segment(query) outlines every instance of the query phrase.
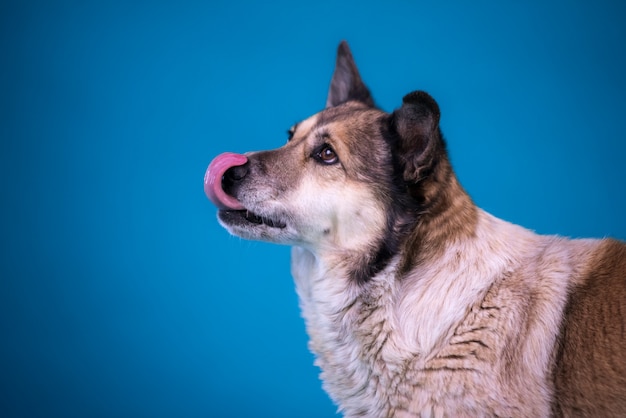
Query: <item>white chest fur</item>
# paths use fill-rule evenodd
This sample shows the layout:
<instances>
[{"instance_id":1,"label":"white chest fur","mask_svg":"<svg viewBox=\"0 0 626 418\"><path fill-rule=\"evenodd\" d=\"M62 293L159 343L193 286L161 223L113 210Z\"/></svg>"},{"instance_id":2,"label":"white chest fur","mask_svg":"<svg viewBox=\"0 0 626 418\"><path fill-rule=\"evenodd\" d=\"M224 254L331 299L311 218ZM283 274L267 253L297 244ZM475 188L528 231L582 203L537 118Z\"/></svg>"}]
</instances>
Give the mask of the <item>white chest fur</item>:
<instances>
[{"instance_id":1,"label":"white chest fur","mask_svg":"<svg viewBox=\"0 0 626 418\"><path fill-rule=\"evenodd\" d=\"M553 354L552 347L556 337L567 292L568 278L575 263L563 241L553 237L542 237L481 212L476 235L462 242L450 243L442 257L416 267L399 280L396 274L397 259L393 259L385 269L363 286L352 284L343 272L326 267L325 260L307 250L295 247L292 254L292 270L310 338L310 348L315 353L325 388L346 416L543 416L549 413L551 390L548 373Z\"/></svg>"}]
</instances>

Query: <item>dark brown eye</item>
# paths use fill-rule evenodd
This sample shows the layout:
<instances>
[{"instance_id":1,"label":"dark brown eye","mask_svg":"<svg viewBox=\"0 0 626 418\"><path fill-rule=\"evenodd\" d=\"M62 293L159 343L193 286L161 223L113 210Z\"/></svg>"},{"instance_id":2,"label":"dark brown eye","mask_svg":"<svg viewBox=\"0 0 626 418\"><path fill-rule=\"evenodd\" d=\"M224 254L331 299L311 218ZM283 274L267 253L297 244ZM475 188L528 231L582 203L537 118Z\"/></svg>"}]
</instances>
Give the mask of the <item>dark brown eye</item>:
<instances>
[{"instance_id":1,"label":"dark brown eye","mask_svg":"<svg viewBox=\"0 0 626 418\"><path fill-rule=\"evenodd\" d=\"M338 156L329 144L322 145L314 156L320 162L329 165L334 164L338 162Z\"/></svg>"}]
</instances>

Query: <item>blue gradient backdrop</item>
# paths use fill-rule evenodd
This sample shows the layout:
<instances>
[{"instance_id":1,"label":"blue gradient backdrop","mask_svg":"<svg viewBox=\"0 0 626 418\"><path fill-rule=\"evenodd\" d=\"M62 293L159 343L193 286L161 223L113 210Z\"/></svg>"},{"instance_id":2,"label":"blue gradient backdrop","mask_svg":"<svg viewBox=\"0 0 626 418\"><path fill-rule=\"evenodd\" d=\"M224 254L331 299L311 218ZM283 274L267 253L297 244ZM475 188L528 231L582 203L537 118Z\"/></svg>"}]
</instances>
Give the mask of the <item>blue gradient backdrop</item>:
<instances>
[{"instance_id":1,"label":"blue gradient backdrop","mask_svg":"<svg viewBox=\"0 0 626 418\"><path fill-rule=\"evenodd\" d=\"M3 214L0 223L0 417L333 417L336 409L322 390L307 341L289 271L288 248L244 241L230 236L216 224L215 211L203 194L203 174L212 157L221 152L273 148L285 143L285 130L294 122L319 110L324 104L338 41L348 39L364 78L385 110L396 108L405 92L426 89L439 101L452 159L462 183L480 206L498 216L546 234L626 238L625 148L626 94L626 3L622 2L404 2L163 2L5 1L0 4L0 176Z\"/></svg>"}]
</instances>

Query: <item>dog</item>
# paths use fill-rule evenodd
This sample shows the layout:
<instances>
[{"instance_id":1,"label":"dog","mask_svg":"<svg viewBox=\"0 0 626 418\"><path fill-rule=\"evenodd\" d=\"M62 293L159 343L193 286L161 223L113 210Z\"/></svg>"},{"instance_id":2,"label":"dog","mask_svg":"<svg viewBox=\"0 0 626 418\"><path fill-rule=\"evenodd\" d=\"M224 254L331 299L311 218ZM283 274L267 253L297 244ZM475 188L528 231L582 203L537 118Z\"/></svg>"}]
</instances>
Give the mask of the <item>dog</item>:
<instances>
[{"instance_id":1,"label":"dog","mask_svg":"<svg viewBox=\"0 0 626 418\"><path fill-rule=\"evenodd\" d=\"M340 43L325 109L290 128L287 142L278 149L244 154L225 153L213 159L205 175L205 193L217 206L219 223L236 237L292 245L292 271L312 351L320 368L324 388L346 417L467 417L626 416L626 243L611 239L567 239L556 236L543 236L494 217L477 207L458 181L451 166L439 124L440 106L423 90L406 94L400 107L390 114L378 109L357 68L347 43Z\"/></svg>"}]
</instances>

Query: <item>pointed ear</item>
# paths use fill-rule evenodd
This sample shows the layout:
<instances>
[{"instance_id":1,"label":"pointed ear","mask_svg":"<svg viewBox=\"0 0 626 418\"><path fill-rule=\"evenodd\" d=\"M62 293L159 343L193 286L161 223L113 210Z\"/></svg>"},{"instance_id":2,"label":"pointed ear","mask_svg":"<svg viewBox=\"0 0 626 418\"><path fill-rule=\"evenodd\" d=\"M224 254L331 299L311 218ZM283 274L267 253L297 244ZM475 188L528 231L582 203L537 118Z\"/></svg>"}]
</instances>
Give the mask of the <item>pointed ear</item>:
<instances>
[{"instance_id":1,"label":"pointed ear","mask_svg":"<svg viewBox=\"0 0 626 418\"><path fill-rule=\"evenodd\" d=\"M440 112L436 101L428 94L422 91L416 91L406 95L403 99L403 105L392 114L391 120L392 128L399 136L398 151L404 170L403 176L405 181L411 183L416 183L423 179L432 169L438 157L445 156L445 145L441 137L439 127Z\"/></svg>"},{"instance_id":2,"label":"pointed ear","mask_svg":"<svg viewBox=\"0 0 626 418\"><path fill-rule=\"evenodd\" d=\"M326 108L337 106L348 101L353 100L359 101L369 106L374 107L374 102L368 89L362 81L350 50L348 44L343 40L338 47L336 65L331 82L326 104Z\"/></svg>"}]
</instances>

